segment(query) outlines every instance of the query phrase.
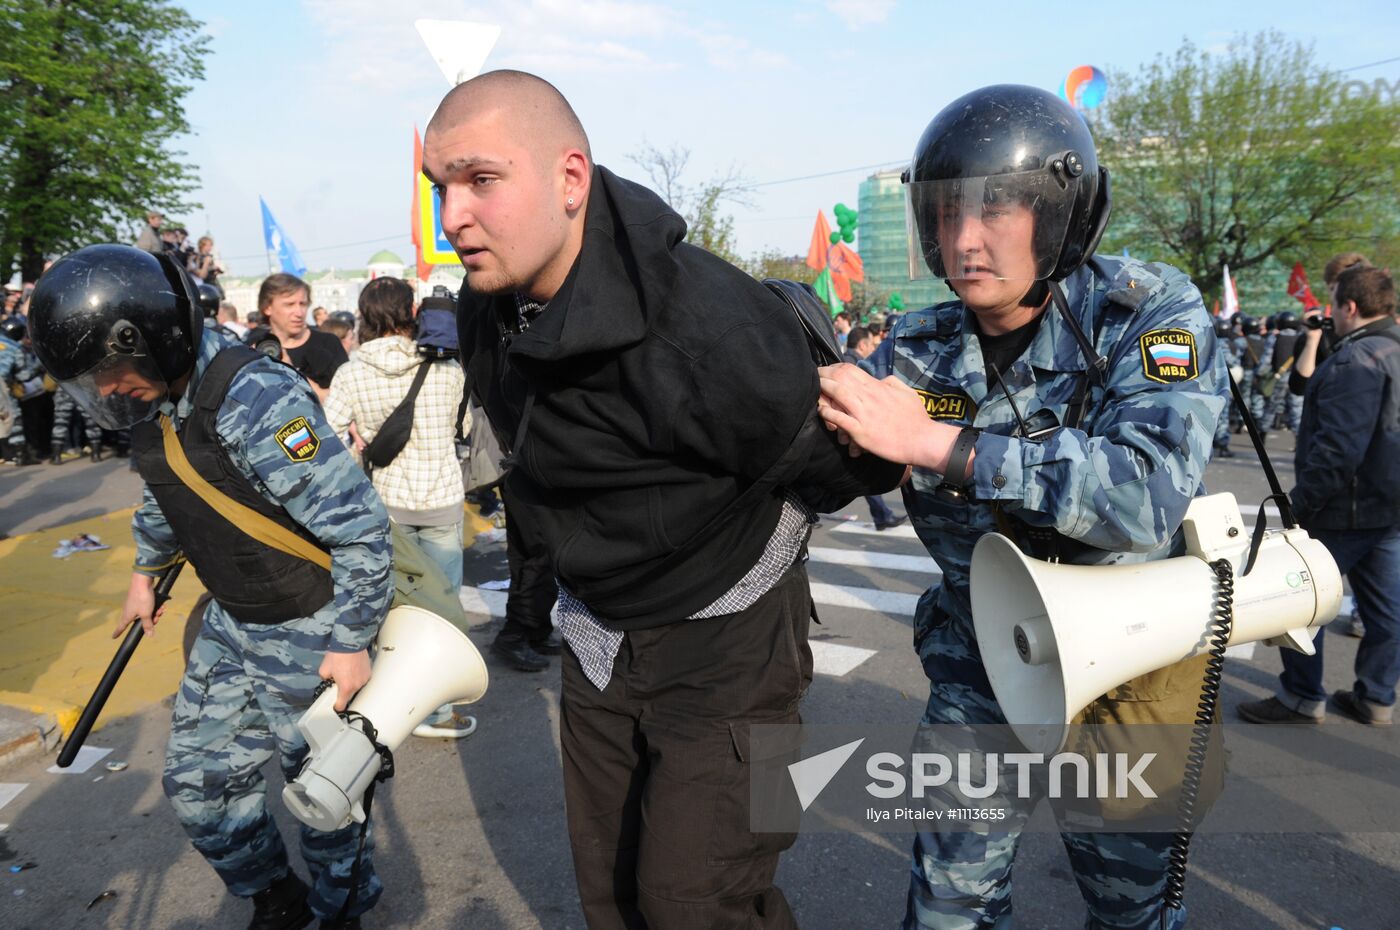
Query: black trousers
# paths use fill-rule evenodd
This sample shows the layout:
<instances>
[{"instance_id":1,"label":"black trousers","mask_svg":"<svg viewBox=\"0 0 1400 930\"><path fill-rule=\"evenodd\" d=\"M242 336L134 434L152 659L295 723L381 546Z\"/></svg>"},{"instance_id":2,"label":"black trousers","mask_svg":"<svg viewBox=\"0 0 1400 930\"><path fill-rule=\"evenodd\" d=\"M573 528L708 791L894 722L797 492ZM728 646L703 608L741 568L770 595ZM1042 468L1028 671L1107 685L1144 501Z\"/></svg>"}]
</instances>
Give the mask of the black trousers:
<instances>
[{"instance_id":1,"label":"black trousers","mask_svg":"<svg viewBox=\"0 0 1400 930\"><path fill-rule=\"evenodd\" d=\"M551 636L552 626L550 614L558 595L550 554L538 529L531 520L528 508L513 506L511 494L506 490L510 482L501 484L501 494L506 507L507 555L509 565L510 581L505 620L497 639L507 642L539 643Z\"/></svg>"},{"instance_id":2,"label":"black trousers","mask_svg":"<svg viewBox=\"0 0 1400 930\"><path fill-rule=\"evenodd\" d=\"M727 928L796 929L796 923L785 897L773 883L779 854L794 843L795 834L754 833L750 828L750 724L799 724L798 704L813 675L807 636L813 607L804 563L799 563L771 590L745 611L710 619L688 620L626 634L607 689L600 692L584 675L576 657L566 649L562 672L561 739L568 825L581 902L590 930L723 930Z\"/></svg>"}]
</instances>

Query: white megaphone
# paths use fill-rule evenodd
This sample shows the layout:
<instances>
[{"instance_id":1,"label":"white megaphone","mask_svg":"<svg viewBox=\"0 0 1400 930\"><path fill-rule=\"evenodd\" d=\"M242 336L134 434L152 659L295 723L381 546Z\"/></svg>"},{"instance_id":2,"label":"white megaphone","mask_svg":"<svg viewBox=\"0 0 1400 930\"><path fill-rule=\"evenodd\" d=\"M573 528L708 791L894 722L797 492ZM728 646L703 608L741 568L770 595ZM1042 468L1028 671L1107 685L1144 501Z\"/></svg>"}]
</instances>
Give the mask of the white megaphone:
<instances>
[{"instance_id":1,"label":"white megaphone","mask_svg":"<svg viewBox=\"0 0 1400 930\"><path fill-rule=\"evenodd\" d=\"M1129 680L1208 651L1220 584L1209 563L1225 557L1234 568L1233 621L1229 645L1261 641L1312 654L1315 629L1335 618L1340 608L1343 582L1328 549L1298 528L1266 534L1250 574L1241 576L1250 541L1233 494L1223 493L1193 499L1183 521L1187 556L1127 565L1085 566L1050 563L1028 558L1007 537L992 533L977 541L971 565L971 606L981 659L999 704L1018 738L1031 751L1053 754L1063 747L1070 721L1092 701Z\"/></svg>"},{"instance_id":2,"label":"white megaphone","mask_svg":"<svg viewBox=\"0 0 1400 930\"><path fill-rule=\"evenodd\" d=\"M404 605L390 610L379 631L371 678L348 705L354 713L347 719L335 711L336 689L332 683L296 723L310 747L309 759L297 777L284 788L283 799L296 818L315 829L329 832L366 819L360 800L381 769L381 758L373 742L364 734L364 719L375 729L378 743L392 751L437 708L447 703L471 703L481 698L488 686L488 672L481 655L464 633L448 621L424 609Z\"/></svg>"}]
</instances>

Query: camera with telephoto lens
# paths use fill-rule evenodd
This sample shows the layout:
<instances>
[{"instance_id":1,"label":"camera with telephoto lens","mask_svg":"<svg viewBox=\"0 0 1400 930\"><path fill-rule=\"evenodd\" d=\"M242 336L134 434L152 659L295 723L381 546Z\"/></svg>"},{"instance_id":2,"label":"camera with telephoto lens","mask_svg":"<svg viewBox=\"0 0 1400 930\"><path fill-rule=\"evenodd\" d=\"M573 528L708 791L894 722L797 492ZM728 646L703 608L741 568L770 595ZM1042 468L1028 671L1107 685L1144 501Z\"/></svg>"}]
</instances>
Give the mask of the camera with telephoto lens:
<instances>
[{"instance_id":1,"label":"camera with telephoto lens","mask_svg":"<svg viewBox=\"0 0 1400 930\"><path fill-rule=\"evenodd\" d=\"M1320 312L1318 313L1305 316L1304 323L1307 329L1314 330L1321 330L1327 333L1332 332L1334 327L1332 318L1325 316Z\"/></svg>"}]
</instances>

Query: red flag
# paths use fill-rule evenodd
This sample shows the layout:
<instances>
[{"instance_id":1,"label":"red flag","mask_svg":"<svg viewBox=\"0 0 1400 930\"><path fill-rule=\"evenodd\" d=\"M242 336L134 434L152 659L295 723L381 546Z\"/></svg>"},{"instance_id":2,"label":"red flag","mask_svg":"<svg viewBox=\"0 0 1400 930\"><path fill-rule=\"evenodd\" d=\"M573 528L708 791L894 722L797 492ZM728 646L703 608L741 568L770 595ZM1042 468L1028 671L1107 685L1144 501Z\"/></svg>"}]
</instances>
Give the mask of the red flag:
<instances>
[{"instance_id":1,"label":"red flag","mask_svg":"<svg viewBox=\"0 0 1400 930\"><path fill-rule=\"evenodd\" d=\"M1302 302L1305 311L1318 307L1319 303L1311 292L1308 280L1301 262L1294 264L1287 286L1289 295Z\"/></svg>"}]
</instances>

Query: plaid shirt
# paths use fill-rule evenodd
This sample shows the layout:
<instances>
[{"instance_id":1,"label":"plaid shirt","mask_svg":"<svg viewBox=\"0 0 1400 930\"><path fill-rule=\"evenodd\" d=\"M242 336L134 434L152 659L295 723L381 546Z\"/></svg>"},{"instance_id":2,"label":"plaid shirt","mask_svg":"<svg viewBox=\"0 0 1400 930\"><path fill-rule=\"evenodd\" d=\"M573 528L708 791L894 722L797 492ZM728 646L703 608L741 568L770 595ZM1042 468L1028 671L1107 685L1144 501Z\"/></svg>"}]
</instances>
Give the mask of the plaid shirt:
<instances>
[{"instance_id":1,"label":"plaid shirt","mask_svg":"<svg viewBox=\"0 0 1400 930\"><path fill-rule=\"evenodd\" d=\"M464 494L461 467L456 455L457 418L466 381L462 368L456 361L434 362L415 403L412 431L407 445L389 465L374 470L371 481L388 508L406 511L430 511L454 506L460 509ZM408 393L420 362L413 340L405 336L391 336L366 342L351 360L337 370L325 402L326 419L338 435L344 435L352 421L364 442L372 441L386 419ZM464 434L471 420L465 415Z\"/></svg>"},{"instance_id":2,"label":"plaid shirt","mask_svg":"<svg viewBox=\"0 0 1400 930\"><path fill-rule=\"evenodd\" d=\"M816 517L795 494L786 491L778 523L759 559L737 584L711 604L685 619L694 620L723 616L746 609L775 586L801 555ZM608 685L625 633L608 627L581 601L559 584L558 619L562 635L579 660L585 675L601 692Z\"/></svg>"}]
</instances>

